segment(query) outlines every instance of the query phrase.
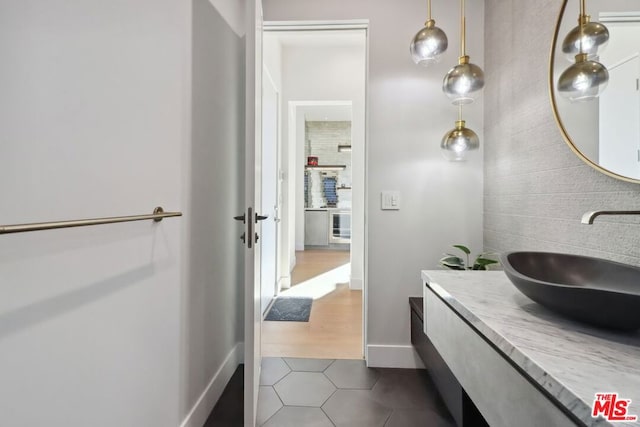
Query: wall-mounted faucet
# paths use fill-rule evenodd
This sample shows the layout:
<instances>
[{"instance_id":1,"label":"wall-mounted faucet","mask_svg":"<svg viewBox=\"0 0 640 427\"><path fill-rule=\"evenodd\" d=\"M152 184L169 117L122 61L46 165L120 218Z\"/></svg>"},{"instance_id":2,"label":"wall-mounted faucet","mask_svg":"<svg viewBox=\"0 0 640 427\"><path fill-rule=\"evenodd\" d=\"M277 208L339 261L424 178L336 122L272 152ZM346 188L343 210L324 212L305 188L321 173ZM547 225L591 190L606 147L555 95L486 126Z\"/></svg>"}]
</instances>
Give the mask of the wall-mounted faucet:
<instances>
[{"instance_id":1,"label":"wall-mounted faucet","mask_svg":"<svg viewBox=\"0 0 640 427\"><path fill-rule=\"evenodd\" d=\"M593 211L585 213L582 217L582 221L581 219L582 224L586 224L590 225L594 223L595 218L601 215L640 215L640 211Z\"/></svg>"}]
</instances>

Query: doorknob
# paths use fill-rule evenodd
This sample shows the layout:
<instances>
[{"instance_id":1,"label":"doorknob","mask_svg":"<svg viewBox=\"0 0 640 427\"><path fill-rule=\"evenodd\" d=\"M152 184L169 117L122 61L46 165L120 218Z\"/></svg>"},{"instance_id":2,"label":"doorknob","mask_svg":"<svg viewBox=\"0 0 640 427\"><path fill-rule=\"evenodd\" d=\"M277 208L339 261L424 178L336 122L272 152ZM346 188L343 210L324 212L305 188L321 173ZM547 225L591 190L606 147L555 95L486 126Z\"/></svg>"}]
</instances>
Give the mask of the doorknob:
<instances>
[{"instance_id":1,"label":"doorknob","mask_svg":"<svg viewBox=\"0 0 640 427\"><path fill-rule=\"evenodd\" d=\"M252 207L248 207L246 216L245 214L232 217L234 220L243 222L243 224L247 224L247 230L239 238L247 245L248 249L252 249L254 242L257 242L259 238L257 233L254 232L254 226L253 228L254 221L248 220L247 222L247 218L254 218L256 223L260 221L264 220L268 218L268 216L261 216L254 212Z\"/></svg>"},{"instance_id":2,"label":"doorknob","mask_svg":"<svg viewBox=\"0 0 640 427\"><path fill-rule=\"evenodd\" d=\"M232 218L237 221L242 221L243 225L244 224L247 222L245 221L246 217L245 214L241 214L243 215L235 216ZM243 233L240 237L240 240L244 243L246 243L246 234L244 231Z\"/></svg>"},{"instance_id":3,"label":"doorknob","mask_svg":"<svg viewBox=\"0 0 640 427\"><path fill-rule=\"evenodd\" d=\"M257 213L255 213L255 223L258 223L258 221L262 221L268 218L270 216L266 215L260 215ZM258 233L256 231L255 233L255 243L258 243L259 237Z\"/></svg>"}]
</instances>

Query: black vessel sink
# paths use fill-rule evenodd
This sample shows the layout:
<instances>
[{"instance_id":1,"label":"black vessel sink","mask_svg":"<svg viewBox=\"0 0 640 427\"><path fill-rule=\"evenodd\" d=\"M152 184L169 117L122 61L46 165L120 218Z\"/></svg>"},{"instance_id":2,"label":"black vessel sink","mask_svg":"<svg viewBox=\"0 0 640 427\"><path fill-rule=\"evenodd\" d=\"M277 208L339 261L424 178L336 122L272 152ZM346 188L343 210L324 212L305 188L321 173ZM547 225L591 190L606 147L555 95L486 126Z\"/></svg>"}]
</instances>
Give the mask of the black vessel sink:
<instances>
[{"instance_id":1,"label":"black vessel sink","mask_svg":"<svg viewBox=\"0 0 640 427\"><path fill-rule=\"evenodd\" d=\"M554 311L577 320L597 326L621 330L635 330L640 328L640 268L596 258L566 254L539 252L509 252L500 256L505 273L515 286L524 294L536 302Z\"/></svg>"}]
</instances>

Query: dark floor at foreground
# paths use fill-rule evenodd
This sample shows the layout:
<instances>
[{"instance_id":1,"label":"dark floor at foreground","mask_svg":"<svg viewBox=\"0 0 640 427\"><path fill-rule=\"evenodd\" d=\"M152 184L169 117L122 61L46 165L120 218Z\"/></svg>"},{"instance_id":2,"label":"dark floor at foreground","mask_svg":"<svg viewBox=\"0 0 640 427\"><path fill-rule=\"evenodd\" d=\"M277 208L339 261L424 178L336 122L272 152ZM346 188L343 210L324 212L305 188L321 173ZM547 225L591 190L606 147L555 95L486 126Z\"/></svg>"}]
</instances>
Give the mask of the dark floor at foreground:
<instances>
[{"instance_id":1,"label":"dark floor at foreground","mask_svg":"<svg viewBox=\"0 0 640 427\"><path fill-rule=\"evenodd\" d=\"M424 370L367 368L363 360L300 359L293 358L263 358L258 407L257 425L267 427L311 426L342 427L358 426L403 427L425 426L434 427L453 427L454 423ZM243 427L243 365L239 365L204 426Z\"/></svg>"},{"instance_id":2,"label":"dark floor at foreground","mask_svg":"<svg viewBox=\"0 0 640 427\"><path fill-rule=\"evenodd\" d=\"M217 403L207 420L204 427L243 427L243 384L244 380L243 369L244 365L240 364L234 373Z\"/></svg>"}]
</instances>

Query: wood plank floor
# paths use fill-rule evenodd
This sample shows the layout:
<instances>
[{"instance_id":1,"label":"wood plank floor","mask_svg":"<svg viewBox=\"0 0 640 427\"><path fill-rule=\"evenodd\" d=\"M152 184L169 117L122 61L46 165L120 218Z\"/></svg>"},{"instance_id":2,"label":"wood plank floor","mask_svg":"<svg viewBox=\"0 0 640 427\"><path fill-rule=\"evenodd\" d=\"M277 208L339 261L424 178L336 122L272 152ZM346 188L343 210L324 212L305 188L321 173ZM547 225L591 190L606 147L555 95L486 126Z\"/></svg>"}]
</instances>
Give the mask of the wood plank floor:
<instances>
[{"instance_id":1,"label":"wood plank floor","mask_svg":"<svg viewBox=\"0 0 640 427\"><path fill-rule=\"evenodd\" d=\"M321 274L327 272L350 262L350 251L326 250L317 250L296 251L296 266L292 272L291 279L292 286L295 286Z\"/></svg>"},{"instance_id":2,"label":"wood plank floor","mask_svg":"<svg viewBox=\"0 0 640 427\"><path fill-rule=\"evenodd\" d=\"M297 264L292 274L292 291L301 296L306 290L302 289L308 287L311 296L315 297L312 307L309 322L288 322L264 321L262 328L262 355L266 357L292 357L338 359L363 359L362 342L362 292L349 289L348 283L336 283L332 275L326 272L338 271L349 262L349 251L310 250L296 253ZM323 280L334 281L334 283L319 283ZM324 290L319 294L314 294L319 289Z\"/></svg>"}]
</instances>

